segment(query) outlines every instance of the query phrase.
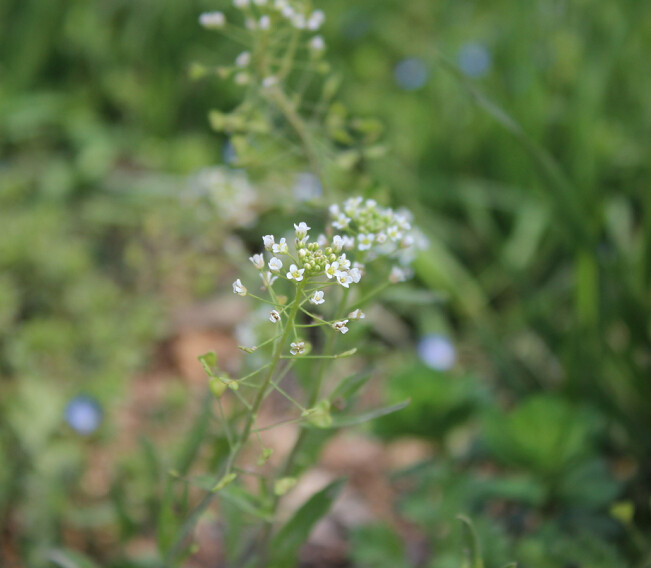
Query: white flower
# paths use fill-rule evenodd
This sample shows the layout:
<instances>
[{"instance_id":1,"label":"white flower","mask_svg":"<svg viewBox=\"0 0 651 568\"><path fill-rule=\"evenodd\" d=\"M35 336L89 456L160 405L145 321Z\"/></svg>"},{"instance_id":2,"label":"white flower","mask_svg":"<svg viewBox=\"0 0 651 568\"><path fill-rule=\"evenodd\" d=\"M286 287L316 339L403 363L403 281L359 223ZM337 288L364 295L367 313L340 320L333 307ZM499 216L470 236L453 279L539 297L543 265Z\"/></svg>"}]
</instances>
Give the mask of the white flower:
<instances>
[{"instance_id":1,"label":"white flower","mask_svg":"<svg viewBox=\"0 0 651 568\"><path fill-rule=\"evenodd\" d=\"M272 274L271 272L267 271L268 272L261 273L260 276L263 281L264 286L272 286L275 281L276 281L278 277L273 275Z\"/></svg>"},{"instance_id":2,"label":"white flower","mask_svg":"<svg viewBox=\"0 0 651 568\"><path fill-rule=\"evenodd\" d=\"M327 237L323 234L319 234L316 241L319 246L323 247L327 245Z\"/></svg>"},{"instance_id":3,"label":"white flower","mask_svg":"<svg viewBox=\"0 0 651 568\"><path fill-rule=\"evenodd\" d=\"M252 31L256 30L257 26L257 22L255 19L251 18L246 18L245 21L245 26L248 30Z\"/></svg>"},{"instance_id":4,"label":"white flower","mask_svg":"<svg viewBox=\"0 0 651 568\"><path fill-rule=\"evenodd\" d=\"M340 269L343 270L347 270L350 268L351 264L350 259L349 261L346 257L346 253L343 253L337 260Z\"/></svg>"},{"instance_id":5,"label":"white flower","mask_svg":"<svg viewBox=\"0 0 651 568\"><path fill-rule=\"evenodd\" d=\"M243 8L248 7L250 3L250 0L233 0L233 3L235 7L240 9Z\"/></svg>"},{"instance_id":6,"label":"white flower","mask_svg":"<svg viewBox=\"0 0 651 568\"><path fill-rule=\"evenodd\" d=\"M385 233L381 232L380 232L376 235L375 239L378 244L384 244L387 240L387 236Z\"/></svg>"},{"instance_id":7,"label":"white flower","mask_svg":"<svg viewBox=\"0 0 651 568\"><path fill-rule=\"evenodd\" d=\"M344 236L343 239L343 248L347 250L351 250L353 249L355 245L355 241L354 237L348 236Z\"/></svg>"},{"instance_id":8,"label":"white flower","mask_svg":"<svg viewBox=\"0 0 651 568\"><path fill-rule=\"evenodd\" d=\"M282 267L283 265L281 260L275 257L274 257L269 260L268 265L271 271L275 272L279 271Z\"/></svg>"},{"instance_id":9,"label":"white flower","mask_svg":"<svg viewBox=\"0 0 651 568\"><path fill-rule=\"evenodd\" d=\"M273 253L278 254L287 254L288 252L288 246L286 242L286 239L284 237L280 239L280 242L272 245L272 249Z\"/></svg>"},{"instance_id":10,"label":"white flower","mask_svg":"<svg viewBox=\"0 0 651 568\"><path fill-rule=\"evenodd\" d=\"M397 225L393 225L387 228L387 235L391 241L397 241L401 239L402 238L402 234L398 226Z\"/></svg>"},{"instance_id":11,"label":"white flower","mask_svg":"<svg viewBox=\"0 0 651 568\"><path fill-rule=\"evenodd\" d=\"M249 257L249 259L257 269L261 269L264 268L265 263L264 261L264 257L260 254L256 254L251 257Z\"/></svg>"},{"instance_id":12,"label":"white flower","mask_svg":"<svg viewBox=\"0 0 651 568\"><path fill-rule=\"evenodd\" d=\"M351 217L355 217L359 212L359 208L362 202L362 198L360 197L348 198L344 203L344 212Z\"/></svg>"},{"instance_id":13,"label":"white flower","mask_svg":"<svg viewBox=\"0 0 651 568\"><path fill-rule=\"evenodd\" d=\"M272 323L276 323L280 321L281 317L279 312L275 309L271 311L269 315L269 319Z\"/></svg>"},{"instance_id":14,"label":"white flower","mask_svg":"<svg viewBox=\"0 0 651 568\"><path fill-rule=\"evenodd\" d=\"M402 210L396 213L394 219L399 227L401 229L406 231L411 229L411 215L407 210Z\"/></svg>"},{"instance_id":15,"label":"white flower","mask_svg":"<svg viewBox=\"0 0 651 568\"><path fill-rule=\"evenodd\" d=\"M336 217L339 216L340 212L339 206L337 204L333 204L329 206L329 211L332 217Z\"/></svg>"},{"instance_id":16,"label":"white flower","mask_svg":"<svg viewBox=\"0 0 651 568\"><path fill-rule=\"evenodd\" d=\"M307 22L307 26L309 30L315 31L319 29L325 20L325 13L321 10L315 10L310 16Z\"/></svg>"},{"instance_id":17,"label":"white flower","mask_svg":"<svg viewBox=\"0 0 651 568\"><path fill-rule=\"evenodd\" d=\"M213 12L209 12L203 13L199 16L199 21L200 25L208 29L216 29L223 28L226 22L225 16L222 12L217 11Z\"/></svg>"},{"instance_id":18,"label":"white flower","mask_svg":"<svg viewBox=\"0 0 651 568\"><path fill-rule=\"evenodd\" d=\"M300 30L305 29L307 24L306 19L306 17L302 14L294 14L292 17L292 23L295 28Z\"/></svg>"},{"instance_id":19,"label":"white flower","mask_svg":"<svg viewBox=\"0 0 651 568\"><path fill-rule=\"evenodd\" d=\"M345 325L347 324L349 320L345 319L346 320L336 321L332 324L332 328L336 330L341 332L343 334L347 333L349 330L347 326Z\"/></svg>"},{"instance_id":20,"label":"white flower","mask_svg":"<svg viewBox=\"0 0 651 568\"><path fill-rule=\"evenodd\" d=\"M269 29L271 24L271 20L270 16L266 15L265 15L260 18L260 19L258 23L260 29L264 30L268 30Z\"/></svg>"},{"instance_id":21,"label":"white flower","mask_svg":"<svg viewBox=\"0 0 651 568\"><path fill-rule=\"evenodd\" d=\"M353 281L351 276L346 272L338 271L336 275L337 281L339 284L346 288L349 288L349 284Z\"/></svg>"},{"instance_id":22,"label":"white flower","mask_svg":"<svg viewBox=\"0 0 651 568\"><path fill-rule=\"evenodd\" d=\"M287 5L283 7L282 6L281 11L282 15L286 18L289 19L293 18L293 17L295 13L294 9L291 6Z\"/></svg>"},{"instance_id":23,"label":"white flower","mask_svg":"<svg viewBox=\"0 0 651 568\"><path fill-rule=\"evenodd\" d=\"M296 341L298 342L293 342L290 344L291 350L290 348L290 353L293 355L299 355L304 353L305 349L305 345L304 341Z\"/></svg>"},{"instance_id":24,"label":"white flower","mask_svg":"<svg viewBox=\"0 0 651 568\"><path fill-rule=\"evenodd\" d=\"M237 279L233 284L233 292L242 296L246 296L247 292L247 288L242 284L240 279Z\"/></svg>"},{"instance_id":25,"label":"white flower","mask_svg":"<svg viewBox=\"0 0 651 568\"><path fill-rule=\"evenodd\" d=\"M356 320L363 319L366 317L364 313L361 309L357 308L348 314L348 318L351 320Z\"/></svg>"},{"instance_id":26,"label":"white flower","mask_svg":"<svg viewBox=\"0 0 651 568\"><path fill-rule=\"evenodd\" d=\"M332 223L332 225L338 229L343 229L347 228L351 220L351 219L344 214L343 213L339 213L336 218Z\"/></svg>"},{"instance_id":27,"label":"white flower","mask_svg":"<svg viewBox=\"0 0 651 568\"><path fill-rule=\"evenodd\" d=\"M404 282L407 278L405 271L394 265L389 276L389 281L392 283Z\"/></svg>"},{"instance_id":28,"label":"white flower","mask_svg":"<svg viewBox=\"0 0 651 568\"><path fill-rule=\"evenodd\" d=\"M275 85L278 81L277 77L273 76L267 76L269 77L265 77L262 81L262 86L265 88L269 88Z\"/></svg>"},{"instance_id":29,"label":"white flower","mask_svg":"<svg viewBox=\"0 0 651 568\"><path fill-rule=\"evenodd\" d=\"M310 40L309 45L310 48L315 51L323 51L325 48L325 42L322 36L318 35L316 35Z\"/></svg>"},{"instance_id":30,"label":"white flower","mask_svg":"<svg viewBox=\"0 0 651 568\"><path fill-rule=\"evenodd\" d=\"M320 290L315 292L314 293L313 295L310 299L310 303L317 305L323 304L325 301L324 296L324 292Z\"/></svg>"},{"instance_id":31,"label":"white flower","mask_svg":"<svg viewBox=\"0 0 651 568\"><path fill-rule=\"evenodd\" d=\"M375 236L371 233L366 234L360 233L358 236L358 248L360 251L369 250L372 246Z\"/></svg>"},{"instance_id":32,"label":"white flower","mask_svg":"<svg viewBox=\"0 0 651 568\"><path fill-rule=\"evenodd\" d=\"M348 271L348 276L351 278L352 282L357 283L361 280L362 275L362 271L358 268L354 267Z\"/></svg>"},{"instance_id":33,"label":"white flower","mask_svg":"<svg viewBox=\"0 0 651 568\"><path fill-rule=\"evenodd\" d=\"M337 253L341 251L344 245L344 239L339 235L335 235L332 240L332 246L333 250Z\"/></svg>"},{"instance_id":34,"label":"white flower","mask_svg":"<svg viewBox=\"0 0 651 568\"><path fill-rule=\"evenodd\" d=\"M303 280L303 274L305 270L304 268L298 269L298 268L295 264L291 264L289 270L287 274L287 278L291 280L292 279L298 282L302 280Z\"/></svg>"},{"instance_id":35,"label":"white flower","mask_svg":"<svg viewBox=\"0 0 651 568\"><path fill-rule=\"evenodd\" d=\"M325 274L329 280L330 278L336 277L338 270L339 266L337 262L336 261L332 263L326 263L325 270Z\"/></svg>"},{"instance_id":36,"label":"white flower","mask_svg":"<svg viewBox=\"0 0 651 568\"><path fill-rule=\"evenodd\" d=\"M288 7L288 1L286 0L275 0L274 4L274 8L278 10L282 10Z\"/></svg>"},{"instance_id":37,"label":"white flower","mask_svg":"<svg viewBox=\"0 0 651 568\"><path fill-rule=\"evenodd\" d=\"M262 237L264 245L266 250L271 251L274 245L274 236L272 235L266 235Z\"/></svg>"},{"instance_id":38,"label":"white flower","mask_svg":"<svg viewBox=\"0 0 651 568\"><path fill-rule=\"evenodd\" d=\"M411 235L405 235L399 245L403 248L408 248L414 245L415 241L414 237Z\"/></svg>"},{"instance_id":39,"label":"white flower","mask_svg":"<svg viewBox=\"0 0 651 568\"><path fill-rule=\"evenodd\" d=\"M244 67L248 66L251 60L251 56L250 52L246 51L243 51L237 56L235 60L235 64L240 67Z\"/></svg>"},{"instance_id":40,"label":"white flower","mask_svg":"<svg viewBox=\"0 0 651 568\"><path fill-rule=\"evenodd\" d=\"M307 232L311 229L305 222L300 222L298 225L294 224L295 229L296 237L299 241L302 241L307 236Z\"/></svg>"}]
</instances>

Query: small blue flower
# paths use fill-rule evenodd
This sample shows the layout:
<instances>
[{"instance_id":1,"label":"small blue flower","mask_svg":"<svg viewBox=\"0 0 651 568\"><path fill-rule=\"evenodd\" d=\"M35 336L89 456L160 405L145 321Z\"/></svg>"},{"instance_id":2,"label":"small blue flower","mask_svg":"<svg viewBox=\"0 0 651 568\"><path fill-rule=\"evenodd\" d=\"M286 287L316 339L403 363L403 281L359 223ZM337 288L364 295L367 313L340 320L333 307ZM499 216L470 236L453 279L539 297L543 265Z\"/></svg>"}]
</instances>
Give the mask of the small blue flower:
<instances>
[{"instance_id":1,"label":"small blue flower","mask_svg":"<svg viewBox=\"0 0 651 568\"><path fill-rule=\"evenodd\" d=\"M458 56L458 65L463 73L470 77L477 78L481 77L488 73L492 65L492 57L487 47L480 43L474 43L470 42L463 45L459 51Z\"/></svg>"},{"instance_id":2,"label":"small blue flower","mask_svg":"<svg viewBox=\"0 0 651 568\"><path fill-rule=\"evenodd\" d=\"M222 159L225 164L232 164L237 161L237 155L236 150L234 146L230 140L227 140L224 144L222 151Z\"/></svg>"},{"instance_id":3,"label":"small blue flower","mask_svg":"<svg viewBox=\"0 0 651 568\"><path fill-rule=\"evenodd\" d=\"M394 69L394 77L398 85L403 89L407 91L412 91L421 88L426 82L428 78L428 70L424 61L419 58L414 57L404 59L398 63Z\"/></svg>"},{"instance_id":4,"label":"small blue flower","mask_svg":"<svg viewBox=\"0 0 651 568\"><path fill-rule=\"evenodd\" d=\"M454 346L448 338L444 336L436 334L431 334L421 338L418 345L418 354L423 363L434 370L442 371L446 371L452 368L456 361L456 351Z\"/></svg>"},{"instance_id":5,"label":"small blue flower","mask_svg":"<svg viewBox=\"0 0 651 568\"><path fill-rule=\"evenodd\" d=\"M65 419L71 428L80 434L85 435L92 434L99 426L102 420L102 411L100 405L96 399L86 395L78 395L69 401L65 409Z\"/></svg>"}]
</instances>

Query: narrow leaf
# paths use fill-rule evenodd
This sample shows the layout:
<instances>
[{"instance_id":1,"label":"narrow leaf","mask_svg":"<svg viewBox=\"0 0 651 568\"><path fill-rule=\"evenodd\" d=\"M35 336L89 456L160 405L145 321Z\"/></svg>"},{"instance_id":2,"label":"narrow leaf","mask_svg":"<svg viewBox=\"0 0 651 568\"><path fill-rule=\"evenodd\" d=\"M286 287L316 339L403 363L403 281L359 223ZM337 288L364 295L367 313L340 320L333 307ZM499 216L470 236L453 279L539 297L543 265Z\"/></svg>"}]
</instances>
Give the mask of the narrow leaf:
<instances>
[{"instance_id":1,"label":"narrow leaf","mask_svg":"<svg viewBox=\"0 0 651 568\"><path fill-rule=\"evenodd\" d=\"M458 515L456 518L462 522L466 556L463 563L462 568L484 568L480 545L477 533L471 520L462 515Z\"/></svg>"},{"instance_id":2,"label":"narrow leaf","mask_svg":"<svg viewBox=\"0 0 651 568\"><path fill-rule=\"evenodd\" d=\"M49 551L47 556L50 561L61 568L100 568L97 564L85 556L78 552L66 549L54 549Z\"/></svg>"},{"instance_id":3,"label":"narrow leaf","mask_svg":"<svg viewBox=\"0 0 651 568\"><path fill-rule=\"evenodd\" d=\"M272 559L271 568L280 568L294 565L296 561L296 556L301 546L306 542L313 527L328 511L345 484L344 478L333 482L311 497L280 530L274 538L271 545Z\"/></svg>"},{"instance_id":4,"label":"narrow leaf","mask_svg":"<svg viewBox=\"0 0 651 568\"><path fill-rule=\"evenodd\" d=\"M410 404L410 398L399 403L392 405L375 409L355 416L349 416L334 418L332 423L332 427L337 428L365 423L379 417L387 415L401 410Z\"/></svg>"}]
</instances>

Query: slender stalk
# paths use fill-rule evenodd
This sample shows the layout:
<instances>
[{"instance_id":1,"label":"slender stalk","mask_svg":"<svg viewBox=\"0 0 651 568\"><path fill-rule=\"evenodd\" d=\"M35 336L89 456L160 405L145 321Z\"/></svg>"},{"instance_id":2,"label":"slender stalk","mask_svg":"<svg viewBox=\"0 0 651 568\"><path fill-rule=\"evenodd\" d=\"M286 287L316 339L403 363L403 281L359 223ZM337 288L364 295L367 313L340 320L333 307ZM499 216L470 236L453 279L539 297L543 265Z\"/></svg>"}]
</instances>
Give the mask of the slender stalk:
<instances>
[{"instance_id":1,"label":"slender stalk","mask_svg":"<svg viewBox=\"0 0 651 568\"><path fill-rule=\"evenodd\" d=\"M235 463L239 454L246 443L250 435L266 391L270 385L277 365L280 360L287 340L293 328L292 324L299 310L301 295L307 281L303 280L297 285L296 292L289 318L282 335L275 348L266 374L250 410L242 433L232 447L224 474L228 475ZM173 545L167 555L164 564L165 568L173 566L182 549L183 542L202 514L207 508L217 494L212 492L206 495L192 511L189 517L181 528Z\"/></svg>"}]
</instances>

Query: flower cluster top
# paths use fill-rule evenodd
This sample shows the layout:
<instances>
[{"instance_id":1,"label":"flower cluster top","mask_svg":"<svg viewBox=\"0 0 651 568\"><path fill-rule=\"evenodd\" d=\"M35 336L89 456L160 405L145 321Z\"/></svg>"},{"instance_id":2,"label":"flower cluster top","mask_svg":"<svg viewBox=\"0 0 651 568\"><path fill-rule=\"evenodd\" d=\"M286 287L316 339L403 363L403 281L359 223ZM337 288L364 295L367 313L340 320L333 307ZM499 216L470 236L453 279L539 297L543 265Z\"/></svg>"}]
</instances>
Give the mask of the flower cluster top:
<instances>
[{"instance_id":1,"label":"flower cluster top","mask_svg":"<svg viewBox=\"0 0 651 568\"><path fill-rule=\"evenodd\" d=\"M271 323L281 323L288 306L279 300L273 287L276 280L283 279L297 286L301 311L319 323L314 325L326 325L343 334L348 332L347 322L365 318L364 313L358 309L351 311L347 319L327 321L309 312L301 306L309 304L319 306L326 302L327 289L333 286L348 289L360 282L366 274L366 264L380 257L396 258L399 263L393 265L388 276L388 284L403 281L408 277L409 269L406 265L420 244L417 231L412 228L410 214L406 211L396 211L378 206L377 202L356 197L330 207L330 220L326 227L325 234L320 234L314 241L310 240L310 227L304 222L294 223L294 240L290 244L285 237L277 237L269 234L262 237L263 251L250 257L250 261L259 272L264 287L269 291L274 308L267 317ZM245 285L238 278L233 284L233 292L242 296L251 295ZM300 342L292 347L292 355L303 354Z\"/></svg>"},{"instance_id":2,"label":"flower cluster top","mask_svg":"<svg viewBox=\"0 0 651 568\"><path fill-rule=\"evenodd\" d=\"M245 29L255 36L263 36L273 29L284 26L297 32L304 32L312 35L319 30L325 21L325 13L321 10L311 10L309 3L302 0L233 0L234 7L243 13ZM236 84L244 85L249 83L253 77L253 57L251 51L244 51L236 57L232 69L223 71L234 71L233 77ZM225 28L229 23L224 13L220 11L202 13L199 18L199 22L204 28L217 30ZM319 57L324 51L326 46L322 35L313 35L307 40L306 47L311 53L313 57ZM266 88L272 87L278 80L278 75L270 69L265 69L266 74L261 77L262 86Z\"/></svg>"}]
</instances>

